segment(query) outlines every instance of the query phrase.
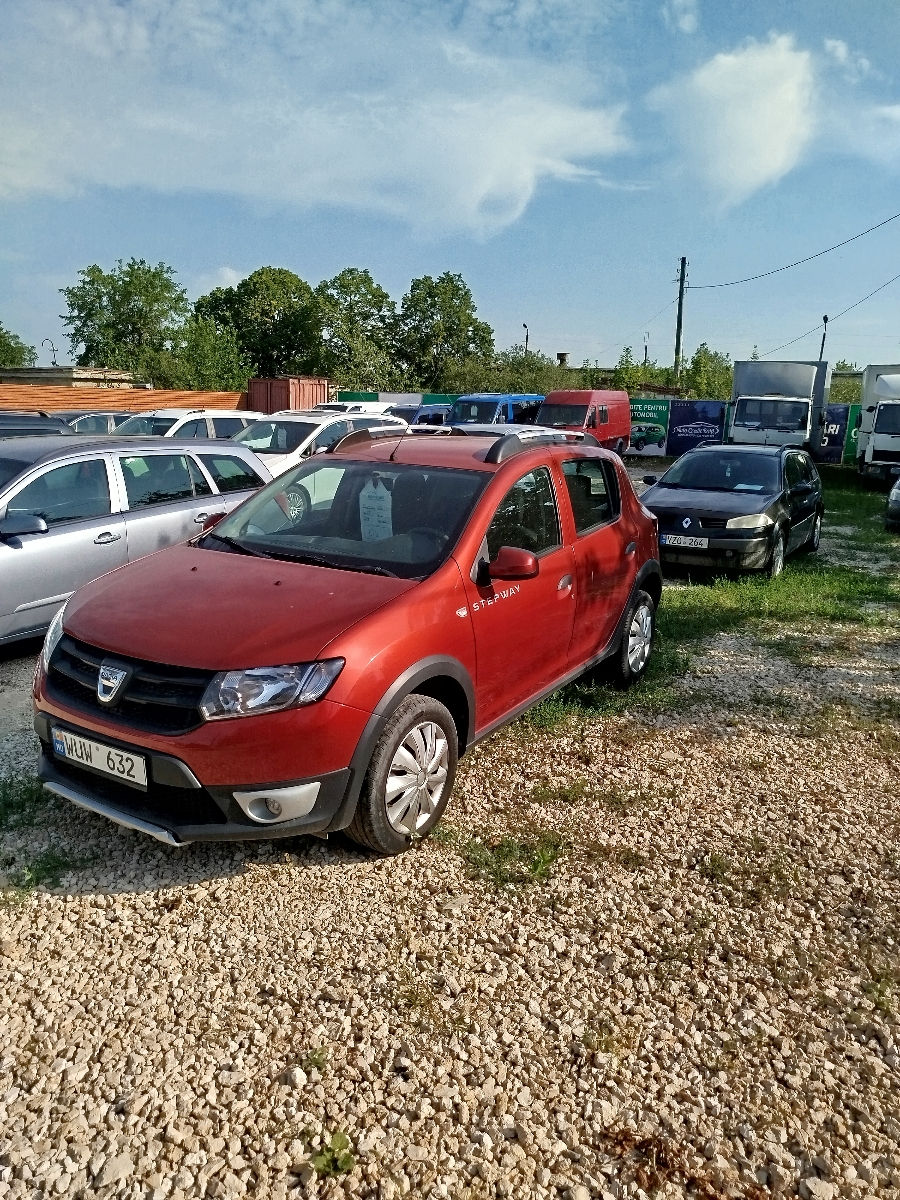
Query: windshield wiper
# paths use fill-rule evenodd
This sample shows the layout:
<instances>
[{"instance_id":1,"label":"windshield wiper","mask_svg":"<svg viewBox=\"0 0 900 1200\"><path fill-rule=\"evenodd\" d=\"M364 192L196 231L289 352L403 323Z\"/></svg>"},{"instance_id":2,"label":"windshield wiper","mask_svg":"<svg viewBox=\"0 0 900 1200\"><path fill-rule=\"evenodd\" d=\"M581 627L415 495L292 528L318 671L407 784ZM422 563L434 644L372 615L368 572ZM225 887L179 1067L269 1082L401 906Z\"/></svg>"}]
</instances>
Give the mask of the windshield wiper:
<instances>
[{"instance_id":1,"label":"windshield wiper","mask_svg":"<svg viewBox=\"0 0 900 1200\"><path fill-rule=\"evenodd\" d=\"M220 533L210 532L205 537L215 539L229 546L240 553L250 556L266 558L272 558L272 555L264 551L252 549L237 539L224 535Z\"/></svg>"}]
</instances>

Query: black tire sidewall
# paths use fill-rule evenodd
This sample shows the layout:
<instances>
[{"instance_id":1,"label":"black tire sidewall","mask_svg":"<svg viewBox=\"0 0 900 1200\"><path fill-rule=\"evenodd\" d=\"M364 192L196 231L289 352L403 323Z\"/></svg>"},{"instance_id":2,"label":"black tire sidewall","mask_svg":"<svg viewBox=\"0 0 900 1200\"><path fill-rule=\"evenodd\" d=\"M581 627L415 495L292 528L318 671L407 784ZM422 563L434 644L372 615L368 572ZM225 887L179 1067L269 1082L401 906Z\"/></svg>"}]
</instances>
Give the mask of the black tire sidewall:
<instances>
[{"instance_id":1,"label":"black tire sidewall","mask_svg":"<svg viewBox=\"0 0 900 1200\"><path fill-rule=\"evenodd\" d=\"M656 624L656 606L651 596L643 590L639 590L634 595L628 607L624 623L620 646L614 658L613 669L615 685L621 689L626 689L638 681L646 671L651 656L649 655L642 669L636 673L631 668L628 657L629 633L636 610L646 604L651 609L653 629L653 638L655 642Z\"/></svg>"},{"instance_id":2,"label":"black tire sidewall","mask_svg":"<svg viewBox=\"0 0 900 1200\"><path fill-rule=\"evenodd\" d=\"M454 783L458 760L458 732L450 712L442 703L427 695L413 694L404 698L393 711L374 748L364 779L355 815L348 832L353 839L382 854L393 855L408 849L414 839L398 833L389 822L386 811L385 790L389 770L398 746L414 726L430 720L442 728L448 743L448 771L443 793L429 826L416 839L427 836L438 822L446 806Z\"/></svg>"}]
</instances>

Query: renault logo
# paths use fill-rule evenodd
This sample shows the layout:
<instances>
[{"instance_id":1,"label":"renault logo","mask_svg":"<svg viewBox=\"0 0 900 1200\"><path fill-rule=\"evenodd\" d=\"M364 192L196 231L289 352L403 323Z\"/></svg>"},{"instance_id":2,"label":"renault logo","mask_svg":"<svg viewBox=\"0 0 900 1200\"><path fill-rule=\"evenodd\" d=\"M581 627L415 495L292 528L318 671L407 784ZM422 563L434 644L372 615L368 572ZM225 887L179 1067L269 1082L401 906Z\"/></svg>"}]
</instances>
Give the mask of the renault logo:
<instances>
[{"instance_id":1,"label":"renault logo","mask_svg":"<svg viewBox=\"0 0 900 1200\"><path fill-rule=\"evenodd\" d=\"M684 529L690 528L692 522L690 516L683 518L682 524Z\"/></svg>"},{"instance_id":2,"label":"renault logo","mask_svg":"<svg viewBox=\"0 0 900 1200\"><path fill-rule=\"evenodd\" d=\"M97 684L97 697L100 703L106 705L112 705L118 697L119 693L131 673L128 669L114 666L104 662L100 667Z\"/></svg>"}]
</instances>

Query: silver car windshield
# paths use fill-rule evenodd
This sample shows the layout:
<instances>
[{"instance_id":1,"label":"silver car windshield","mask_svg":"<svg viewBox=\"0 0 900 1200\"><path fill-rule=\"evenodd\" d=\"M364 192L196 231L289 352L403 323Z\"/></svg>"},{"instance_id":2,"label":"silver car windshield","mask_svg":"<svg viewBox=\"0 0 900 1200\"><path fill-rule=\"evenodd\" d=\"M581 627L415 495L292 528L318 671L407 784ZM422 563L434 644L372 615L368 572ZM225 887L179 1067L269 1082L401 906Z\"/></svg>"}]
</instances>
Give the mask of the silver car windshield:
<instances>
[{"instance_id":1,"label":"silver car windshield","mask_svg":"<svg viewBox=\"0 0 900 1200\"><path fill-rule=\"evenodd\" d=\"M257 421L232 438L261 455L272 454L285 454L294 451L308 438L323 426L319 423L296 421L274 421Z\"/></svg>"},{"instance_id":2,"label":"silver car windshield","mask_svg":"<svg viewBox=\"0 0 900 1200\"><path fill-rule=\"evenodd\" d=\"M322 455L285 473L219 523L199 544L212 549L228 548L249 554L312 563L316 565L419 579L430 573L449 555L490 475L484 472L412 466L406 464L361 462Z\"/></svg>"}]
</instances>

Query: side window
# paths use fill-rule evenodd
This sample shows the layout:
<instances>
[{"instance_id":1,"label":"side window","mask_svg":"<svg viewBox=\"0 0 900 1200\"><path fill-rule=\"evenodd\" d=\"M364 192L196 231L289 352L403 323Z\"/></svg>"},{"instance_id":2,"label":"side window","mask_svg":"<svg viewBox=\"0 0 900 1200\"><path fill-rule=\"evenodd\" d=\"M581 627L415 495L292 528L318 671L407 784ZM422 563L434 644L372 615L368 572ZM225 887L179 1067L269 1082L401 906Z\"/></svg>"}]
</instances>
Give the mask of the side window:
<instances>
[{"instance_id":1,"label":"side window","mask_svg":"<svg viewBox=\"0 0 900 1200\"><path fill-rule=\"evenodd\" d=\"M131 509L193 498L194 490L186 455L158 454L142 456L122 456L121 463L129 505Z\"/></svg>"},{"instance_id":2,"label":"side window","mask_svg":"<svg viewBox=\"0 0 900 1200\"><path fill-rule=\"evenodd\" d=\"M109 422L107 417L94 414L89 414L75 419L72 423L79 433L107 433L109 430Z\"/></svg>"},{"instance_id":3,"label":"side window","mask_svg":"<svg viewBox=\"0 0 900 1200\"><path fill-rule=\"evenodd\" d=\"M204 454L199 457L213 478L220 493L224 493L259 488L265 482L249 465L239 458L228 455Z\"/></svg>"},{"instance_id":4,"label":"side window","mask_svg":"<svg viewBox=\"0 0 900 1200\"><path fill-rule=\"evenodd\" d=\"M228 417L212 416L212 424L215 437L228 438L241 431L245 427L245 423L240 417Z\"/></svg>"},{"instance_id":5,"label":"side window","mask_svg":"<svg viewBox=\"0 0 900 1200\"><path fill-rule=\"evenodd\" d=\"M184 437L206 437L208 432L205 418L188 421L177 430L177 436Z\"/></svg>"},{"instance_id":6,"label":"side window","mask_svg":"<svg viewBox=\"0 0 900 1200\"><path fill-rule=\"evenodd\" d=\"M187 461L195 496L204 496L213 494L213 490L209 482L196 462L189 456L187 456Z\"/></svg>"},{"instance_id":7,"label":"side window","mask_svg":"<svg viewBox=\"0 0 900 1200\"><path fill-rule=\"evenodd\" d=\"M619 514L619 491L613 468L605 462L587 459L563 462L563 471L572 508L576 531L579 535L594 527L612 520Z\"/></svg>"},{"instance_id":8,"label":"side window","mask_svg":"<svg viewBox=\"0 0 900 1200\"><path fill-rule=\"evenodd\" d=\"M541 467L522 477L510 490L499 505L487 533L489 559L494 559L501 546L505 545L522 548L538 554L559 546L561 542L558 516L553 488L547 468Z\"/></svg>"},{"instance_id":9,"label":"side window","mask_svg":"<svg viewBox=\"0 0 900 1200\"><path fill-rule=\"evenodd\" d=\"M604 405L601 405L596 408L596 425L604 425L609 423L608 407Z\"/></svg>"},{"instance_id":10,"label":"side window","mask_svg":"<svg viewBox=\"0 0 900 1200\"><path fill-rule=\"evenodd\" d=\"M802 476L799 456L792 454L787 456L785 463L785 475L787 488L791 489L801 482Z\"/></svg>"},{"instance_id":11,"label":"side window","mask_svg":"<svg viewBox=\"0 0 900 1200\"><path fill-rule=\"evenodd\" d=\"M341 420L329 425L320 431L311 444L310 453L315 453L330 446L351 431L349 421Z\"/></svg>"},{"instance_id":12,"label":"side window","mask_svg":"<svg viewBox=\"0 0 900 1200\"><path fill-rule=\"evenodd\" d=\"M49 525L62 522L106 515L111 512L110 497L106 466L103 459L93 459L64 465L50 469L28 484L11 499L7 508L7 515L20 514L32 514L43 517Z\"/></svg>"}]
</instances>

